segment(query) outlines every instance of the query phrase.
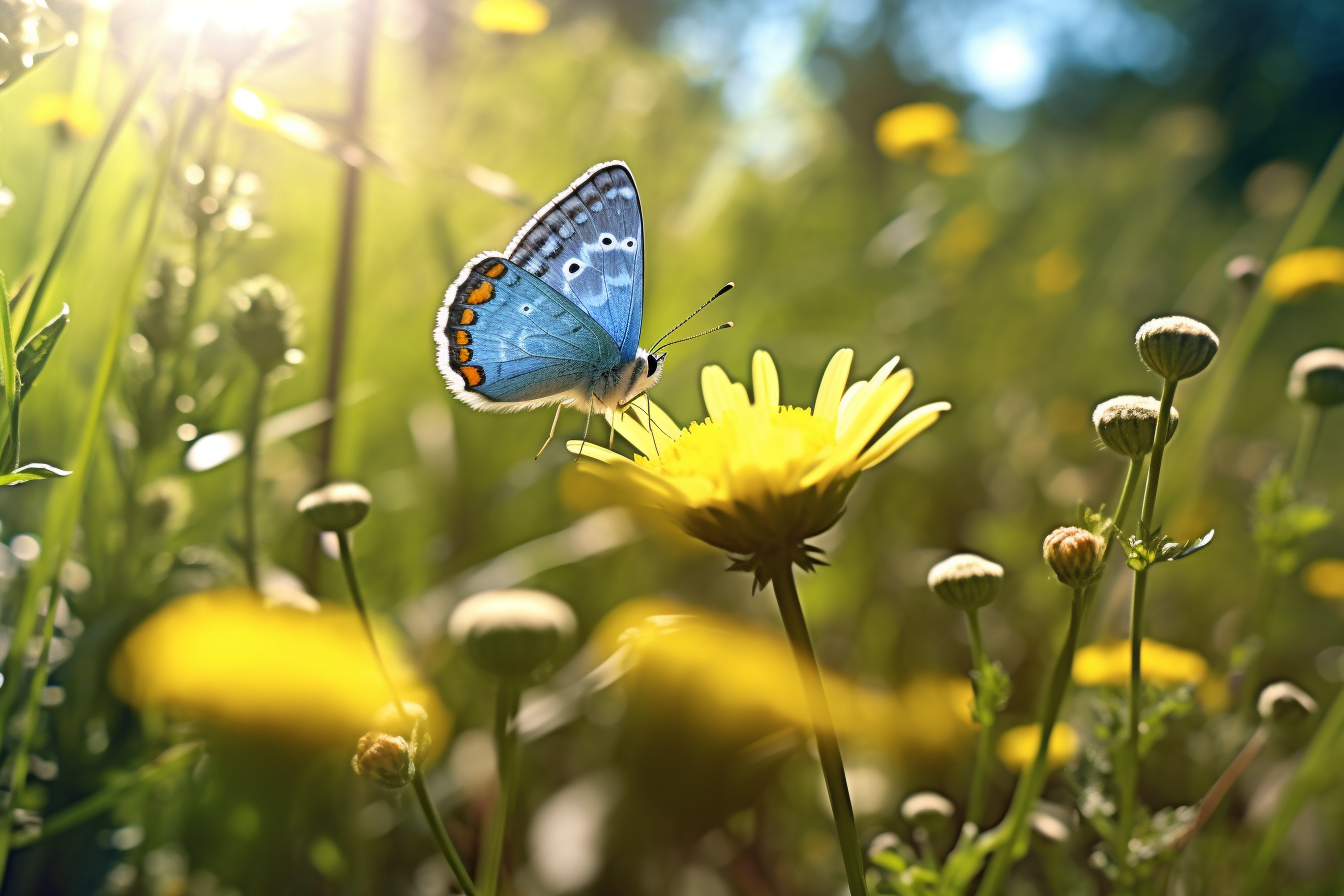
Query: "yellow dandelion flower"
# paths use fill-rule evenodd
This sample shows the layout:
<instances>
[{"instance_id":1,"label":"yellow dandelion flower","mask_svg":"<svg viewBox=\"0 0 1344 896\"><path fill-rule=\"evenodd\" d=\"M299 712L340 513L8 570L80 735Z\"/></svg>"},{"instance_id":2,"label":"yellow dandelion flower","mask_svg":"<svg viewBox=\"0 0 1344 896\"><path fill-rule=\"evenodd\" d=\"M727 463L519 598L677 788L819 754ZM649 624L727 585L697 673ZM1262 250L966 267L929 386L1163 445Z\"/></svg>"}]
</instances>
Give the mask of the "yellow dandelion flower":
<instances>
[{"instance_id":1,"label":"yellow dandelion flower","mask_svg":"<svg viewBox=\"0 0 1344 896\"><path fill-rule=\"evenodd\" d=\"M1305 589L1315 596L1327 599L1344 600L1344 559L1324 558L1310 562L1304 570L1302 579Z\"/></svg>"},{"instance_id":2,"label":"yellow dandelion flower","mask_svg":"<svg viewBox=\"0 0 1344 896\"><path fill-rule=\"evenodd\" d=\"M356 612L323 604L319 612L266 604L255 594L237 588L194 594L171 602L136 627L120 646L110 667L110 683L115 694L139 709L153 708L247 734L278 737L307 747L352 746L391 698ZM426 708L432 749L443 747L450 729L450 715L434 691L418 679L394 650L384 650L389 670L402 698ZM380 642L390 647L390 633L380 632Z\"/></svg>"},{"instance_id":3,"label":"yellow dandelion flower","mask_svg":"<svg viewBox=\"0 0 1344 896\"><path fill-rule=\"evenodd\" d=\"M951 407L946 401L929 404L910 412L879 436L880 430L912 390L913 376L909 369L895 370L899 358L887 362L871 379L846 386L854 351L842 348L828 363L813 409L781 406L778 372L769 353L757 350L753 359L753 399L717 365L702 369L702 388L709 418L682 429L657 405L636 400L631 415L615 415L614 426L640 453L632 460L594 445L571 440L568 449L603 462L596 470L626 485L625 499L656 508L692 536L742 558L737 568L754 570L763 586L762 560L783 554L807 570L814 564L805 541L831 528L844 511L846 498L861 473L888 458Z\"/></svg>"},{"instance_id":4,"label":"yellow dandelion flower","mask_svg":"<svg viewBox=\"0 0 1344 896\"><path fill-rule=\"evenodd\" d=\"M902 105L887 112L880 117L875 127L875 139L880 151L892 158L904 158L923 150L937 147L955 138L960 126L957 114L944 104L933 102L921 102Z\"/></svg>"},{"instance_id":5,"label":"yellow dandelion flower","mask_svg":"<svg viewBox=\"0 0 1344 896\"><path fill-rule=\"evenodd\" d=\"M51 94L38 97L28 108L28 118L31 123L38 126L54 125L60 127L66 135L87 138L97 135L102 128L103 116L97 105L87 98L68 94Z\"/></svg>"},{"instance_id":6,"label":"yellow dandelion flower","mask_svg":"<svg viewBox=\"0 0 1344 896\"><path fill-rule=\"evenodd\" d=\"M538 33L546 28L549 22L550 14L549 10L536 0L481 0L472 9L472 21L482 30L487 32L529 35Z\"/></svg>"},{"instance_id":7,"label":"yellow dandelion flower","mask_svg":"<svg viewBox=\"0 0 1344 896\"><path fill-rule=\"evenodd\" d=\"M1074 287L1082 277L1082 268L1073 254L1062 248L1056 248L1049 251L1038 260L1033 269L1034 280L1038 291L1045 295L1054 295L1066 292Z\"/></svg>"},{"instance_id":8,"label":"yellow dandelion flower","mask_svg":"<svg viewBox=\"0 0 1344 896\"><path fill-rule=\"evenodd\" d=\"M1041 726L1037 723L1010 728L998 740L997 752L1001 761L1009 770L1019 773L1029 767L1035 758L1041 742ZM1052 768L1059 768L1069 763L1077 753L1079 746L1079 738L1075 729L1066 723L1057 722L1051 732L1047 756L1048 765Z\"/></svg>"},{"instance_id":9,"label":"yellow dandelion flower","mask_svg":"<svg viewBox=\"0 0 1344 896\"><path fill-rule=\"evenodd\" d=\"M1142 642L1142 676L1145 681L1161 687L1170 687L1181 684L1201 684L1209 673L1208 662L1198 653L1146 638ZM1130 672L1130 643L1126 640L1116 640L1089 645L1079 649L1075 657L1072 674L1076 684L1085 687L1109 686L1116 687L1128 687Z\"/></svg>"},{"instance_id":10,"label":"yellow dandelion flower","mask_svg":"<svg viewBox=\"0 0 1344 896\"><path fill-rule=\"evenodd\" d=\"M1344 288L1344 249L1333 247L1315 247L1292 253L1274 262L1266 272L1263 283L1264 292L1273 300L1283 302L1296 300L1320 289L1332 286Z\"/></svg>"}]
</instances>

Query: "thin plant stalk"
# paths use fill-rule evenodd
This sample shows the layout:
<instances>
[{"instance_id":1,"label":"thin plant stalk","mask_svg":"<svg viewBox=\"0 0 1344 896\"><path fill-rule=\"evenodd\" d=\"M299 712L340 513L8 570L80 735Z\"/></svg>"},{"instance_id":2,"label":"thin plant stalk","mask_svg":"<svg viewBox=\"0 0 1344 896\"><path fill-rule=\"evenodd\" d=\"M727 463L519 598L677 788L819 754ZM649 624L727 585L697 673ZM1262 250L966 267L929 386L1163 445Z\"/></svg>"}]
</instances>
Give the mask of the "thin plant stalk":
<instances>
[{"instance_id":1,"label":"thin plant stalk","mask_svg":"<svg viewBox=\"0 0 1344 896\"><path fill-rule=\"evenodd\" d=\"M1309 469L1319 439L1323 414L1320 406L1306 402L1303 406L1302 426L1290 468L1290 479L1295 495L1300 491Z\"/></svg>"},{"instance_id":2,"label":"thin plant stalk","mask_svg":"<svg viewBox=\"0 0 1344 896\"><path fill-rule=\"evenodd\" d=\"M501 679L497 693L494 734L500 787L499 797L490 819L477 868L477 877L481 896L495 896L502 862L508 815L512 807L518 784L518 765L519 755L516 719L520 704L521 690L517 682L509 679Z\"/></svg>"},{"instance_id":3,"label":"thin plant stalk","mask_svg":"<svg viewBox=\"0 0 1344 896\"><path fill-rule=\"evenodd\" d=\"M27 583L16 617L10 644L26 645L36 629L40 589L59 580L59 574L68 556L98 444L104 404L107 399L128 321L131 304L136 296L145 260L157 229L162 199L181 133L185 113L189 73L195 58L199 34L194 31L188 38L181 61L175 102L168 131L160 145L155 176L144 227L127 276L127 280L113 308L89 401L85 411L71 474L61 488L53 489L44 517L42 544L47 548L40 556ZM0 687L0 731L6 731L23 671L24 649L9 650ZM0 819L0 831L8 827L8 819ZM33 320L34 305L30 306L28 320Z\"/></svg>"},{"instance_id":4,"label":"thin plant stalk","mask_svg":"<svg viewBox=\"0 0 1344 896\"><path fill-rule=\"evenodd\" d=\"M1124 780L1121 787L1121 802L1119 822L1119 842L1126 853L1133 829L1139 772L1139 747L1143 689L1142 672L1142 645L1147 584L1150 565L1135 571L1131 604L1130 629L1130 672L1127 726L1123 764ZM1178 380L1165 380L1162 391L1154 441L1140 518L1139 537L1146 537L1152 530L1159 480L1170 423L1171 410Z\"/></svg>"},{"instance_id":5,"label":"thin plant stalk","mask_svg":"<svg viewBox=\"0 0 1344 896\"><path fill-rule=\"evenodd\" d=\"M855 817L849 793L840 749L828 703L825 696L820 670L808 631L793 575L792 563L786 554L771 560L768 569L787 635L792 645L810 712L820 761L833 815L851 896L866 896L863 853L859 842Z\"/></svg>"},{"instance_id":6,"label":"thin plant stalk","mask_svg":"<svg viewBox=\"0 0 1344 896\"><path fill-rule=\"evenodd\" d=\"M1112 545L1121 533L1134 499L1138 491L1138 485L1143 469L1143 458L1131 458L1111 525L1106 534L1102 557L1103 565L1107 562ZM1090 608L1104 576L1099 575L1085 589L1083 595L1086 607ZM1105 616L1110 616L1109 609Z\"/></svg>"},{"instance_id":7,"label":"thin plant stalk","mask_svg":"<svg viewBox=\"0 0 1344 896\"><path fill-rule=\"evenodd\" d=\"M87 175L58 237L51 254L38 280L15 343L21 346L39 320L44 297L68 247L78 220L115 141L134 108L152 80L159 63L158 50L162 37L161 24L155 31L134 80L123 96L110 122Z\"/></svg>"},{"instance_id":8,"label":"thin plant stalk","mask_svg":"<svg viewBox=\"0 0 1344 896\"><path fill-rule=\"evenodd\" d=\"M992 762L993 724L983 724L978 736L967 815L967 820L977 826L982 825L987 793L988 777ZM965 612L970 640L974 668L983 677L990 667L984 650L979 621L979 609L973 607Z\"/></svg>"},{"instance_id":9,"label":"thin plant stalk","mask_svg":"<svg viewBox=\"0 0 1344 896\"><path fill-rule=\"evenodd\" d=\"M243 559L249 585L253 591L259 591L260 586L258 554L259 550L257 498L260 445L260 428L265 412L269 374L258 368L256 381L248 405L244 436L244 473L243 496L244 532Z\"/></svg>"},{"instance_id":10,"label":"thin plant stalk","mask_svg":"<svg viewBox=\"0 0 1344 896\"><path fill-rule=\"evenodd\" d=\"M21 397L21 386L17 366L17 355L13 334L7 288L4 279L0 274L0 334L3 352L3 383L9 419L9 432L4 451L4 464L0 465L0 473L7 473L16 469L19 463L19 416Z\"/></svg>"},{"instance_id":11,"label":"thin plant stalk","mask_svg":"<svg viewBox=\"0 0 1344 896\"><path fill-rule=\"evenodd\" d=\"M1048 771L1049 744L1069 683L1085 610L1084 588L1073 588L1069 626L1064 643L1053 670L1040 717L1041 736L1036 754L1028 771L1019 776L1008 816L1003 825L1004 834L999 840L989 866L977 892L977 896L994 896L1002 888L1011 867L1016 860L1019 843L1025 844L1028 816L1044 787Z\"/></svg>"},{"instance_id":12,"label":"thin plant stalk","mask_svg":"<svg viewBox=\"0 0 1344 896\"><path fill-rule=\"evenodd\" d=\"M411 720L387 668L377 644L370 618L356 572L348 532L336 532L342 569L352 601L360 618L376 662L399 714L404 722L409 724ZM436 843L466 896L477 896L477 890L443 823L442 819L424 782L421 768L418 764L411 783L424 816Z\"/></svg>"},{"instance_id":13,"label":"thin plant stalk","mask_svg":"<svg viewBox=\"0 0 1344 896\"><path fill-rule=\"evenodd\" d=\"M1197 817L1175 843L1176 850L1184 849L1194 837L1207 823L1232 787L1252 761L1257 757L1270 738L1271 730L1269 724L1263 723L1256 728L1254 733L1199 803Z\"/></svg>"}]
</instances>

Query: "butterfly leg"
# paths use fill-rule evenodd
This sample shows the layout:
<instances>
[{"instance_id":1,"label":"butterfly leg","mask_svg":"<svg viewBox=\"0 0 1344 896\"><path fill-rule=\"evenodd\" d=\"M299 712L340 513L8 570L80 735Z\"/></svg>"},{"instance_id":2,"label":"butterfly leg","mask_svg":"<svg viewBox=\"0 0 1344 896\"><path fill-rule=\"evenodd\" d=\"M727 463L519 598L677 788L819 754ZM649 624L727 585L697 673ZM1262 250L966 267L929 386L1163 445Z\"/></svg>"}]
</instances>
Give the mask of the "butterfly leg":
<instances>
[{"instance_id":1,"label":"butterfly leg","mask_svg":"<svg viewBox=\"0 0 1344 896\"><path fill-rule=\"evenodd\" d=\"M563 405L557 405L555 416L547 438L533 459L537 460L552 440L556 432L559 418Z\"/></svg>"},{"instance_id":2,"label":"butterfly leg","mask_svg":"<svg viewBox=\"0 0 1344 896\"><path fill-rule=\"evenodd\" d=\"M614 449L614 437L616 432L615 421L617 415L624 412L618 411L610 411L608 419L609 425L609 440L608 449L610 450Z\"/></svg>"},{"instance_id":3,"label":"butterfly leg","mask_svg":"<svg viewBox=\"0 0 1344 896\"><path fill-rule=\"evenodd\" d=\"M590 400L580 450L575 460L582 457L590 427L592 412L592 406L596 399L596 396L592 396L592 400Z\"/></svg>"}]
</instances>

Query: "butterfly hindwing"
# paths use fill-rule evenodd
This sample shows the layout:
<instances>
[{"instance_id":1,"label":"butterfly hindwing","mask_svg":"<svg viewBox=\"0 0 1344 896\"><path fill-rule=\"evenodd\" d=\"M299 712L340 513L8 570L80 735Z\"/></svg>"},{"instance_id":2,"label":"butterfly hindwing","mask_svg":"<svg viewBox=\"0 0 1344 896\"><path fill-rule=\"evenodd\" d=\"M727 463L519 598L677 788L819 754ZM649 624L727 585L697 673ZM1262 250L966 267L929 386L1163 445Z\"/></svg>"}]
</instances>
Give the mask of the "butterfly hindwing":
<instances>
[{"instance_id":1,"label":"butterfly hindwing","mask_svg":"<svg viewBox=\"0 0 1344 896\"><path fill-rule=\"evenodd\" d=\"M456 395L477 409L522 409L551 403L590 390L597 373L619 364L619 346L597 322L567 298L498 253L484 253L471 260L448 291L435 328L439 367Z\"/></svg>"},{"instance_id":2,"label":"butterfly hindwing","mask_svg":"<svg viewBox=\"0 0 1344 896\"><path fill-rule=\"evenodd\" d=\"M594 166L540 211L518 233L505 251L507 257L575 303L603 328L619 346L621 362L630 362L636 355L642 322L643 286L643 230L640 203L631 171L623 162L615 161Z\"/></svg>"}]
</instances>

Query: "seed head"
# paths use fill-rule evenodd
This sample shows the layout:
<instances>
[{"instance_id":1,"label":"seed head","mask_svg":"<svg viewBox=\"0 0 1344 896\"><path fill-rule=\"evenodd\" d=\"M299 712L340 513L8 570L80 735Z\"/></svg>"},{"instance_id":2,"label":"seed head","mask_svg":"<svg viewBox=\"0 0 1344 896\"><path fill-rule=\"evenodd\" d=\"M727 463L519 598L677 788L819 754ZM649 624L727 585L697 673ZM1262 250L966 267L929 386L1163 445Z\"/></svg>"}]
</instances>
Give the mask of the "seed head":
<instances>
[{"instance_id":1,"label":"seed head","mask_svg":"<svg viewBox=\"0 0 1344 896\"><path fill-rule=\"evenodd\" d=\"M262 275L240 282L227 292L235 307L234 334L239 343L263 373L268 373L283 364L287 354L294 345L298 335L298 313L291 290L278 280L268 275Z\"/></svg>"},{"instance_id":2,"label":"seed head","mask_svg":"<svg viewBox=\"0 0 1344 896\"><path fill-rule=\"evenodd\" d=\"M1318 707L1315 700L1293 684L1286 681L1280 681L1267 686L1261 691L1257 701L1257 712L1264 722L1284 721L1314 713Z\"/></svg>"},{"instance_id":3,"label":"seed head","mask_svg":"<svg viewBox=\"0 0 1344 896\"><path fill-rule=\"evenodd\" d=\"M361 736L351 763L355 772L376 782L385 787L393 789L402 787L411 782L415 776L414 749L403 737L380 732L371 732Z\"/></svg>"},{"instance_id":4,"label":"seed head","mask_svg":"<svg viewBox=\"0 0 1344 896\"><path fill-rule=\"evenodd\" d=\"M922 791L911 795L904 800L900 809L902 817L909 823L926 823L941 821L951 817L956 812L953 803L943 795L932 791Z\"/></svg>"},{"instance_id":5,"label":"seed head","mask_svg":"<svg viewBox=\"0 0 1344 896\"><path fill-rule=\"evenodd\" d=\"M372 499L370 492L364 486L351 482L337 482L325 486L309 493L298 501L297 510L313 525L321 531L332 532L344 532L357 526L368 514Z\"/></svg>"},{"instance_id":6,"label":"seed head","mask_svg":"<svg viewBox=\"0 0 1344 896\"><path fill-rule=\"evenodd\" d=\"M1086 585L1099 571L1105 546L1103 539L1087 530L1075 527L1059 527L1045 539L1043 550L1044 556L1062 584L1076 588Z\"/></svg>"},{"instance_id":7,"label":"seed head","mask_svg":"<svg viewBox=\"0 0 1344 896\"><path fill-rule=\"evenodd\" d=\"M1239 255L1230 260L1224 268L1224 275L1226 279L1237 284L1248 293L1254 292L1264 275L1265 265L1264 260L1252 255Z\"/></svg>"},{"instance_id":8,"label":"seed head","mask_svg":"<svg viewBox=\"0 0 1344 896\"><path fill-rule=\"evenodd\" d=\"M1344 403L1344 348L1326 347L1307 352L1298 358L1291 368L1287 391L1288 396L1293 400L1313 404L1323 409Z\"/></svg>"},{"instance_id":9,"label":"seed head","mask_svg":"<svg viewBox=\"0 0 1344 896\"><path fill-rule=\"evenodd\" d=\"M1172 316L1150 320L1141 326L1136 336L1136 343L1140 356L1148 368L1168 381L1181 380L1198 374L1211 362L1219 347L1218 337L1209 327L1188 317Z\"/></svg>"},{"instance_id":10,"label":"seed head","mask_svg":"<svg viewBox=\"0 0 1344 896\"><path fill-rule=\"evenodd\" d=\"M465 650L470 659L483 670L500 678L527 679L555 658L564 641L577 628L573 610L562 600L544 592L522 589L483 592L465 600L456 607L449 621L449 633Z\"/></svg>"},{"instance_id":11,"label":"seed head","mask_svg":"<svg viewBox=\"0 0 1344 896\"><path fill-rule=\"evenodd\" d=\"M1160 404L1158 400L1145 396L1126 395L1110 399L1098 405L1094 411L1093 420L1094 426L1103 443L1112 450L1131 459L1141 458L1151 452L1154 443ZM1168 424L1167 441L1174 435L1179 418L1177 411L1172 407Z\"/></svg>"},{"instance_id":12,"label":"seed head","mask_svg":"<svg viewBox=\"0 0 1344 896\"><path fill-rule=\"evenodd\" d=\"M993 602L997 596L1004 572L1001 566L975 554L965 553L952 556L935 565L928 573L928 587L951 607L964 611L971 611Z\"/></svg>"}]
</instances>

